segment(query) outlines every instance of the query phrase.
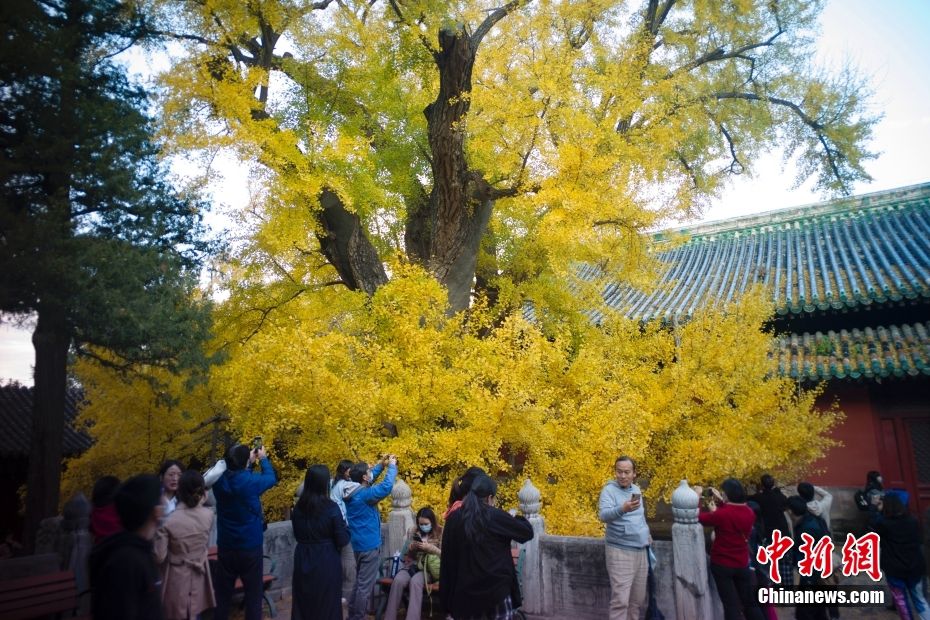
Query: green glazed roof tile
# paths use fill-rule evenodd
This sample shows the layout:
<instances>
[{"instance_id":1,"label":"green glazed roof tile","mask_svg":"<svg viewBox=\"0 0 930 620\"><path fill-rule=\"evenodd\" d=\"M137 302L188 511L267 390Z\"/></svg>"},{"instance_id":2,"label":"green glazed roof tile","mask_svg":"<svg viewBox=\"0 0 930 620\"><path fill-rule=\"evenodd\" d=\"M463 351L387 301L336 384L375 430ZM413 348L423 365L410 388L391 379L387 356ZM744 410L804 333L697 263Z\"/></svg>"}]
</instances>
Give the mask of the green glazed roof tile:
<instances>
[{"instance_id":1,"label":"green glazed roof tile","mask_svg":"<svg viewBox=\"0 0 930 620\"><path fill-rule=\"evenodd\" d=\"M767 287L779 315L793 315L886 303L906 299L930 298L930 183L873 194L704 225L687 230L689 241L658 256L665 264L657 289L648 293L625 286L607 286L603 294L608 305L634 319L684 321L697 309L708 304L727 303L757 283ZM582 277L595 275L593 267L583 268Z\"/></svg>"},{"instance_id":2,"label":"green glazed roof tile","mask_svg":"<svg viewBox=\"0 0 930 620\"><path fill-rule=\"evenodd\" d=\"M865 377L876 378L930 375L930 322L870 328L786 335L778 338L777 350L779 371L792 377L817 381L821 380Z\"/></svg>"}]
</instances>

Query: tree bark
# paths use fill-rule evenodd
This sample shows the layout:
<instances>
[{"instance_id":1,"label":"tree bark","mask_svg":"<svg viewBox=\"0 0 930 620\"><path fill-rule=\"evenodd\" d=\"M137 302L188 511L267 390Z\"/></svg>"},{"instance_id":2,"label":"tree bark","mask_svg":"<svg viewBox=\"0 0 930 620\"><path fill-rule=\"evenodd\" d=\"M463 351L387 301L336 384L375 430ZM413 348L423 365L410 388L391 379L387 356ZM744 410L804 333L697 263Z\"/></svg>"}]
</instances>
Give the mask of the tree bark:
<instances>
[{"instance_id":1,"label":"tree bark","mask_svg":"<svg viewBox=\"0 0 930 620\"><path fill-rule=\"evenodd\" d=\"M26 513L23 543L30 553L34 548L35 536L42 519L56 515L58 510L64 424L65 401L67 380L67 359L70 337L63 307L39 307L37 325L32 338L36 354L33 396L33 417L29 467L27 479Z\"/></svg>"},{"instance_id":2,"label":"tree bark","mask_svg":"<svg viewBox=\"0 0 930 620\"><path fill-rule=\"evenodd\" d=\"M361 290L370 296L381 286L389 281L382 262L366 233L357 214L348 211L338 196L330 190L324 189L320 198L321 209L318 213L318 218L324 231L318 238L324 254L337 271L344 284L352 290Z\"/></svg>"},{"instance_id":3,"label":"tree bark","mask_svg":"<svg viewBox=\"0 0 930 620\"><path fill-rule=\"evenodd\" d=\"M428 123L428 135L432 158L433 187L429 198L429 252L428 269L448 290L449 308L452 313L466 309L469 304L480 242L487 227L494 204L489 195L490 188L479 172L468 170L464 147L465 118L470 107L471 78L475 59L475 43L461 27L442 29L439 34L440 50L433 55L440 74L440 87L437 99L424 110Z\"/></svg>"}]
</instances>

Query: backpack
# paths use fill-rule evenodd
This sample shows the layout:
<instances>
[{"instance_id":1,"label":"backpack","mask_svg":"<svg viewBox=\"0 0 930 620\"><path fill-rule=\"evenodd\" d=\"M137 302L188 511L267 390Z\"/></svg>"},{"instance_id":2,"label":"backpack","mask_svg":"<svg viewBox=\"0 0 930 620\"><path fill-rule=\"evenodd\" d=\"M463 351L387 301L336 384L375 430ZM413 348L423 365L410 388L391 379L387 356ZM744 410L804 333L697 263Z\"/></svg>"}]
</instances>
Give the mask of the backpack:
<instances>
[{"instance_id":1,"label":"backpack","mask_svg":"<svg viewBox=\"0 0 930 620\"><path fill-rule=\"evenodd\" d=\"M427 573L429 582L433 583L439 581L440 569L440 557L441 556L423 552L417 563L419 570Z\"/></svg>"},{"instance_id":2,"label":"backpack","mask_svg":"<svg viewBox=\"0 0 930 620\"><path fill-rule=\"evenodd\" d=\"M868 498L864 490L860 489L854 492L854 502L857 508L861 511L869 511L869 503Z\"/></svg>"}]
</instances>

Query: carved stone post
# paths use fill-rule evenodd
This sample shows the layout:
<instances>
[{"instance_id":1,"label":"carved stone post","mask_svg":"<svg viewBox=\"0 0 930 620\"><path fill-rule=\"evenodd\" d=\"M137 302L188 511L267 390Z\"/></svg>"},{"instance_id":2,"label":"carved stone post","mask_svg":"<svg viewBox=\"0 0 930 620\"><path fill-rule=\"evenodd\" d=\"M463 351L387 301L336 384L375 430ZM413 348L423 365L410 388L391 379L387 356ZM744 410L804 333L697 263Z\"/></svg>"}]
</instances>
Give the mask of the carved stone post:
<instances>
[{"instance_id":1,"label":"carved stone post","mask_svg":"<svg viewBox=\"0 0 930 620\"><path fill-rule=\"evenodd\" d=\"M672 530L675 609L677 620L699 620L715 618L714 611L714 602L709 584L703 528L698 522L699 496L691 489L686 480L682 480L672 495L671 499L674 522Z\"/></svg>"},{"instance_id":2,"label":"carved stone post","mask_svg":"<svg viewBox=\"0 0 930 620\"><path fill-rule=\"evenodd\" d=\"M395 483L391 492L392 506L388 519L385 555L392 556L397 551L401 550L404 544L407 532L414 524L415 518L410 507L412 503L412 493L410 488L402 479L398 478Z\"/></svg>"},{"instance_id":3,"label":"carved stone post","mask_svg":"<svg viewBox=\"0 0 930 620\"><path fill-rule=\"evenodd\" d=\"M518 494L520 511L527 519L533 528L534 538L521 546L524 554L522 568L522 592L523 602L522 609L529 614L540 615L546 615L543 587L542 561L540 549L540 538L545 532L543 517L539 513L541 506L541 493L527 478Z\"/></svg>"},{"instance_id":4,"label":"carved stone post","mask_svg":"<svg viewBox=\"0 0 930 620\"><path fill-rule=\"evenodd\" d=\"M62 529L64 534L63 539L67 541L67 548L62 550L64 567L73 571L78 592L83 592L89 589L89 577L88 560L92 545L91 536L89 530L91 505L83 493L78 492L63 507ZM81 597L79 613L89 613L89 597Z\"/></svg>"}]
</instances>

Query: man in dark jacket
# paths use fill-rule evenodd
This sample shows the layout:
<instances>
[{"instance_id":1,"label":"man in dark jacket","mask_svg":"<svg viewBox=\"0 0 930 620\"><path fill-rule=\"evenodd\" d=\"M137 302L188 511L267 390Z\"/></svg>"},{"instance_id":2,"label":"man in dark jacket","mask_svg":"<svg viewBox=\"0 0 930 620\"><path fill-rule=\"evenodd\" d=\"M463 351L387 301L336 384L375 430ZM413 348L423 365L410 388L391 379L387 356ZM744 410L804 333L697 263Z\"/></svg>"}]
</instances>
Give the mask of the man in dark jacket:
<instances>
[{"instance_id":1,"label":"man in dark jacket","mask_svg":"<svg viewBox=\"0 0 930 620\"><path fill-rule=\"evenodd\" d=\"M217 510L218 554L217 571L214 582L217 605L214 616L215 620L227 620L237 577L242 579L246 620L260 620L262 615L263 536L264 520L260 496L277 483L277 477L263 447L252 450L242 444L232 447L227 456L227 469L212 488L216 501ZM260 462L260 472L251 473L250 468L256 462Z\"/></svg>"},{"instance_id":2,"label":"man in dark jacket","mask_svg":"<svg viewBox=\"0 0 930 620\"><path fill-rule=\"evenodd\" d=\"M794 526L794 538L795 544L793 550L796 566L803 556L800 550L803 541L802 534L806 533L816 541L828 535L828 531L824 525L823 520L809 512L806 500L799 496L795 495L788 498L787 505L791 513ZM796 610L795 620L828 620L828 611L826 605L797 605ZM823 584L822 576L815 569L810 577L799 576L799 585L803 587L815 587Z\"/></svg>"},{"instance_id":3,"label":"man in dark jacket","mask_svg":"<svg viewBox=\"0 0 930 620\"><path fill-rule=\"evenodd\" d=\"M152 540L163 513L161 483L154 475L142 475L128 479L115 494L114 503L124 530L105 539L94 548L89 559L92 615L97 620L158 620L162 618L158 571L154 561Z\"/></svg>"}]
</instances>

